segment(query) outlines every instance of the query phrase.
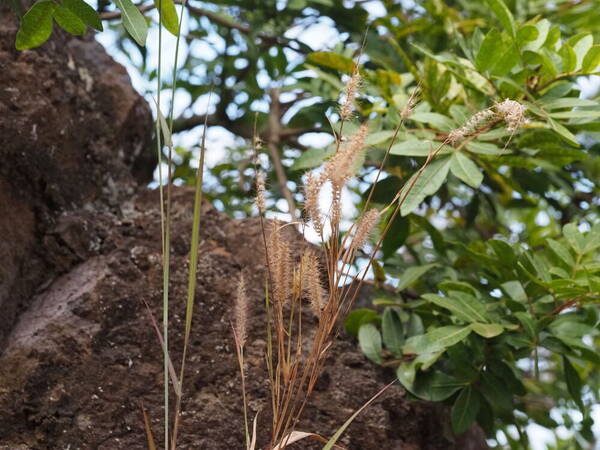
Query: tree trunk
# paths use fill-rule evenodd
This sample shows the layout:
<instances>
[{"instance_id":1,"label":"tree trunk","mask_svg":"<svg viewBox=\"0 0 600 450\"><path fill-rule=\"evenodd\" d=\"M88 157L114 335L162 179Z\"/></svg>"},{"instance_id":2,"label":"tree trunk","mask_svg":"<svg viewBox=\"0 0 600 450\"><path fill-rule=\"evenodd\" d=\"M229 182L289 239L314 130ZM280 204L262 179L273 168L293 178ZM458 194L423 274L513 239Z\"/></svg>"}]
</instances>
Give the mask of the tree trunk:
<instances>
[{"instance_id":1,"label":"tree trunk","mask_svg":"<svg viewBox=\"0 0 600 450\"><path fill-rule=\"evenodd\" d=\"M16 19L4 8L0 14L0 273L0 449L147 449L140 405L143 401L159 444L162 433L162 352L143 302L147 302L155 317L160 317L162 268L158 196L145 188L154 167L151 112L142 98L133 90L124 68L114 62L91 37L73 38L55 30L52 39L38 50L18 52L14 49ZM263 287L265 272L259 223L256 219L232 220L204 204L201 235L198 292L184 390L182 428L179 441L181 449L238 449L244 448L240 385L230 328L235 285L242 269L246 272L251 306L247 360L247 381L252 418L259 410L258 426L262 445L269 434L267 375L264 368L265 326ZM408 400L398 384L358 417L341 442L350 449L412 449L485 448L485 441L476 428L462 442L451 437L446 410ZM351 414L395 376L393 372L372 366L348 339L339 339L333 347L323 375L299 429L330 436ZM174 190L172 222L171 349L176 366L181 350L193 192L184 188ZM308 244L289 229L289 238L298 249ZM301 442L293 448L313 448L311 443ZM315 324L308 319L307 330Z\"/></svg>"}]
</instances>

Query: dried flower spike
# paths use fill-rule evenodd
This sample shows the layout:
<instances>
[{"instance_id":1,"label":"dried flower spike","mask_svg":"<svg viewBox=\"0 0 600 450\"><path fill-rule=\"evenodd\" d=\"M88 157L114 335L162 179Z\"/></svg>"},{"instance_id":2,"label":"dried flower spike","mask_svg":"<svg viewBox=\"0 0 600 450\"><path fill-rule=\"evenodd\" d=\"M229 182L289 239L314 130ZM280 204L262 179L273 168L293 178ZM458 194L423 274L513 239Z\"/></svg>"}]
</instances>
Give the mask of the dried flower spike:
<instances>
[{"instance_id":1,"label":"dried flower spike","mask_svg":"<svg viewBox=\"0 0 600 450\"><path fill-rule=\"evenodd\" d=\"M309 301L312 311L319 317L325 304L326 293L321 283L321 268L319 260L315 253L312 250L308 249L303 253L301 265L303 269L302 274L302 282L303 290Z\"/></svg>"},{"instance_id":2,"label":"dried flower spike","mask_svg":"<svg viewBox=\"0 0 600 450\"><path fill-rule=\"evenodd\" d=\"M270 264L272 268L271 272L273 280L273 295L274 301L280 304L286 303L289 298L291 287L292 276L291 271L291 254L289 244L282 238L279 226L276 222L272 222L271 229L267 246L270 260Z\"/></svg>"},{"instance_id":3,"label":"dried flower spike","mask_svg":"<svg viewBox=\"0 0 600 450\"><path fill-rule=\"evenodd\" d=\"M346 121L350 118L353 111L354 102L358 88L360 84L361 78L357 64L354 69L353 73L351 77L346 84L345 89L345 100L341 108L340 112L340 116L342 121Z\"/></svg>"},{"instance_id":4,"label":"dried flower spike","mask_svg":"<svg viewBox=\"0 0 600 450\"><path fill-rule=\"evenodd\" d=\"M358 222L354 236L350 245L351 250L353 249L357 249L363 246L369 237L374 228L377 224L379 220L380 216L379 212L376 208L372 208L364 213Z\"/></svg>"},{"instance_id":5,"label":"dried flower spike","mask_svg":"<svg viewBox=\"0 0 600 450\"><path fill-rule=\"evenodd\" d=\"M351 136L349 142L340 147L336 153L328 162L324 169L325 177L331 181L335 188L339 188L343 187L352 175L352 170L356 160L364 148L364 144L367 134L367 128L366 124L362 124L356 133Z\"/></svg>"},{"instance_id":6,"label":"dried flower spike","mask_svg":"<svg viewBox=\"0 0 600 450\"><path fill-rule=\"evenodd\" d=\"M502 102L498 103L497 102L494 106L500 118L502 118L507 124L507 129L511 131L515 130L524 122L524 117L525 107L517 101L507 99Z\"/></svg>"},{"instance_id":7,"label":"dried flower spike","mask_svg":"<svg viewBox=\"0 0 600 450\"><path fill-rule=\"evenodd\" d=\"M266 210L265 191L265 176L263 172L259 171L256 177L256 202L258 209L261 214L264 214Z\"/></svg>"},{"instance_id":8,"label":"dried flower spike","mask_svg":"<svg viewBox=\"0 0 600 450\"><path fill-rule=\"evenodd\" d=\"M305 209L309 217L312 221L315 230L321 237L323 234L323 221L319 203L319 195L325 179L323 174L316 176L312 172L307 175L305 187Z\"/></svg>"}]
</instances>

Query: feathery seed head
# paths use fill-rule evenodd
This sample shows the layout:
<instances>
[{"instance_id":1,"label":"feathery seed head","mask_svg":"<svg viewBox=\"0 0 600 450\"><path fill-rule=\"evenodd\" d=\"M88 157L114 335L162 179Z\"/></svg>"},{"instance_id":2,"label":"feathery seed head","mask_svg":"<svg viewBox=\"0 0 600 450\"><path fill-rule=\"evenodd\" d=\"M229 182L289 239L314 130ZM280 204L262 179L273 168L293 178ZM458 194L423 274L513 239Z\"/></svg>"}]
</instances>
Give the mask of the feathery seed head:
<instances>
[{"instance_id":1,"label":"feathery seed head","mask_svg":"<svg viewBox=\"0 0 600 450\"><path fill-rule=\"evenodd\" d=\"M501 118L507 123L507 129L511 131L516 129L523 123L524 119L525 106L516 101L508 99L505 99L503 102L497 103L494 105L499 116Z\"/></svg>"},{"instance_id":2,"label":"feathery seed head","mask_svg":"<svg viewBox=\"0 0 600 450\"><path fill-rule=\"evenodd\" d=\"M316 176L311 172L307 176L307 180L305 186L305 209L309 217L312 221L315 230L321 237L323 234L323 220L319 204L319 195L325 179L323 174Z\"/></svg>"},{"instance_id":3,"label":"feathery seed head","mask_svg":"<svg viewBox=\"0 0 600 450\"><path fill-rule=\"evenodd\" d=\"M353 73L351 77L347 82L345 88L345 100L341 107L340 116L343 121L347 121L350 117L352 113L353 109L354 101L360 84L361 78L358 68L356 64Z\"/></svg>"},{"instance_id":4,"label":"feathery seed head","mask_svg":"<svg viewBox=\"0 0 600 450\"><path fill-rule=\"evenodd\" d=\"M280 228L276 222L272 222L267 248L269 255L270 272L273 279L273 295L274 301L283 304L287 302L290 293L292 276L291 271L291 254L289 244L282 238Z\"/></svg>"},{"instance_id":5,"label":"feathery seed head","mask_svg":"<svg viewBox=\"0 0 600 450\"><path fill-rule=\"evenodd\" d=\"M489 122L495 116L495 112L490 108L483 110L476 113L461 127L450 132L448 136L448 140L453 143L463 138L468 136L477 131L477 129Z\"/></svg>"},{"instance_id":6,"label":"feathery seed head","mask_svg":"<svg viewBox=\"0 0 600 450\"><path fill-rule=\"evenodd\" d=\"M412 113L416 102L415 101L414 97L411 95L408 99L401 112L400 115L401 120L406 120Z\"/></svg>"},{"instance_id":7,"label":"feathery seed head","mask_svg":"<svg viewBox=\"0 0 600 450\"><path fill-rule=\"evenodd\" d=\"M325 304L326 293L321 282L321 266L318 258L314 251L307 249L303 254L301 263L303 268L302 275L302 284L303 290L309 301L311 308L316 315L320 316L322 310Z\"/></svg>"},{"instance_id":8,"label":"feathery seed head","mask_svg":"<svg viewBox=\"0 0 600 450\"><path fill-rule=\"evenodd\" d=\"M372 208L365 212L359 220L356 229L354 236L350 245L352 249L357 249L363 246L369 237L374 228L377 224L379 220L380 216L379 212L376 208Z\"/></svg>"},{"instance_id":9,"label":"feathery seed head","mask_svg":"<svg viewBox=\"0 0 600 450\"><path fill-rule=\"evenodd\" d=\"M367 126L364 122L359 128L357 132L352 135L347 143L341 146L336 153L330 159L325 167L325 177L330 180L335 187L343 187L352 175L352 171L354 164L358 157L364 149L364 144L367 134Z\"/></svg>"},{"instance_id":10,"label":"feathery seed head","mask_svg":"<svg viewBox=\"0 0 600 450\"><path fill-rule=\"evenodd\" d=\"M266 210L265 193L265 176L263 172L259 171L256 176L256 202L258 209L261 214L264 214Z\"/></svg>"}]
</instances>

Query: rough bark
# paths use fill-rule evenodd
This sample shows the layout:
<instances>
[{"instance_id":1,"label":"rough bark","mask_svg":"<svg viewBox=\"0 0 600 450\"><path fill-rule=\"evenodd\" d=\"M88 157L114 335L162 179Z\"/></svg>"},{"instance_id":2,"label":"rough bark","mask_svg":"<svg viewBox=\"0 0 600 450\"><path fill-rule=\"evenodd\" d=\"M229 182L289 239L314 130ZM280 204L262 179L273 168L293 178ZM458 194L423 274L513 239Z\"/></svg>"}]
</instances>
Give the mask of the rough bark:
<instances>
[{"instance_id":1,"label":"rough bark","mask_svg":"<svg viewBox=\"0 0 600 450\"><path fill-rule=\"evenodd\" d=\"M147 302L155 317L160 317L162 268L158 195L142 187L152 173L151 114L146 102L132 90L125 69L114 62L92 38L72 38L58 32L40 49L22 52L14 51L15 19L4 11L0 13L0 300L0 449L146 449L140 402L146 406L159 443L162 414L162 354L143 302ZM259 223L254 219L232 220L204 204L201 235L198 288L183 406L184 413L180 449L243 449L243 425L239 379L230 330L232 303L236 282L243 268L246 272L251 306L247 360L251 416L261 411L258 422L263 444L268 434L268 386L264 363L264 338L263 283L265 272ZM350 427L342 442L350 449L412 449L483 448L484 442L476 429L466 442L452 441L446 412L427 404L409 401L400 386L394 386ZM335 343L317 390L299 428L327 436L395 375L378 368L369 363L350 340L342 338ZM186 189L175 189L173 208L171 347L176 362L181 348L193 193ZM290 230L289 238L298 249L307 244ZM314 448L305 441L294 448ZM315 324L307 319L307 330Z\"/></svg>"}]
</instances>

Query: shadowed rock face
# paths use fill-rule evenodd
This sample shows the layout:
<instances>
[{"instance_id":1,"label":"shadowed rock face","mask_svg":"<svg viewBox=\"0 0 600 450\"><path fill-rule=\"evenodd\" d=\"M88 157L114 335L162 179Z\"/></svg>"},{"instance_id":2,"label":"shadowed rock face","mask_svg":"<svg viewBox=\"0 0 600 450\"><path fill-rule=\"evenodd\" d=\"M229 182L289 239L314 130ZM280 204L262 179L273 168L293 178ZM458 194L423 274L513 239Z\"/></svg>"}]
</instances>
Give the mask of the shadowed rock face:
<instances>
[{"instance_id":1,"label":"shadowed rock face","mask_svg":"<svg viewBox=\"0 0 600 450\"><path fill-rule=\"evenodd\" d=\"M0 449L146 449L140 403L144 402L159 444L162 424L162 354L144 302L156 318L161 316L161 252L158 195L143 188L154 166L149 147L152 126L149 107L132 89L124 69L109 58L98 44L87 38L72 38L58 33L40 49L18 53L13 46L16 27L13 17L0 11L0 273L0 439ZM265 325L263 286L265 273L260 226L256 219L232 220L204 204L201 233L198 290L185 382L184 416L180 442L181 449L243 449L243 422L238 370L231 339L232 301L240 272L245 270L251 307L247 356L247 381L252 417L258 412L259 444L264 445L269 433L268 386L264 365ZM351 449L411 449L486 448L477 428L454 444L447 439L447 414L429 405L407 401L400 386L393 386L351 426L341 442ZM332 348L326 367L299 429L328 436L395 375L371 365L348 339L339 339ZM187 189L174 189L172 223L171 346L173 361L178 361L182 338L193 193ZM288 239L298 251L307 244L287 226ZM303 327L309 334L316 320L307 314ZM292 448L321 448L303 440Z\"/></svg>"}]
</instances>

